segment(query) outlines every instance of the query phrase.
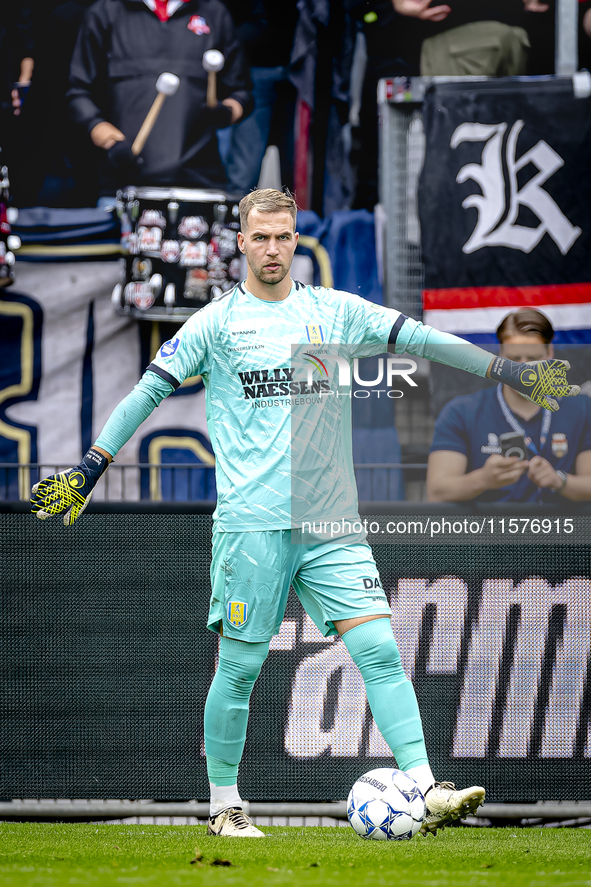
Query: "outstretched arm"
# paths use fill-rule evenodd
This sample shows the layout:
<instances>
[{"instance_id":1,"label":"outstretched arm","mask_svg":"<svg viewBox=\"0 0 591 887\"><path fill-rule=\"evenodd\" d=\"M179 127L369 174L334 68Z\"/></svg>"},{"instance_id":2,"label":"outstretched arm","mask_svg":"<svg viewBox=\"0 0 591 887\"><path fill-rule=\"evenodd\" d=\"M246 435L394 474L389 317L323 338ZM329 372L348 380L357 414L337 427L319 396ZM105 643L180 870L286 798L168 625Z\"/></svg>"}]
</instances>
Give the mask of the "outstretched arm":
<instances>
[{"instance_id":1,"label":"outstretched arm","mask_svg":"<svg viewBox=\"0 0 591 887\"><path fill-rule=\"evenodd\" d=\"M172 384L148 369L134 388L118 405L113 411L95 443L95 447L113 457L132 436L139 427L153 411L174 389Z\"/></svg>"},{"instance_id":2,"label":"outstretched arm","mask_svg":"<svg viewBox=\"0 0 591 887\"><path fill-rule=\"evenodd\" d=\"M174 390L173 385L148 370L132 391L116 407L95 443L76 467L44 479L33 487L31 500L33 513L40 519L44 519L62 513L65 526L71 526L86 508L96 484L116 454L157 406Z\"/></svg>"},{"instance_id":3,"label":"outstretched arm","mask_svg":"<svg viewBox=\"0 0 591 887\"><path fill-rule=\"evenodd\" d=\"M528 363L518 363L502 357L497 357L477 346L459 337L435 329L410 318L405 318L401 324L402 314L392 330L391 341L397 354L405 352L502 382L532 401L551 411L558 411L559 405L554 398L579 394L579 386L569 384L565 374L570 368L568 361L552 359Z\"/></svg>"}]
</instances>

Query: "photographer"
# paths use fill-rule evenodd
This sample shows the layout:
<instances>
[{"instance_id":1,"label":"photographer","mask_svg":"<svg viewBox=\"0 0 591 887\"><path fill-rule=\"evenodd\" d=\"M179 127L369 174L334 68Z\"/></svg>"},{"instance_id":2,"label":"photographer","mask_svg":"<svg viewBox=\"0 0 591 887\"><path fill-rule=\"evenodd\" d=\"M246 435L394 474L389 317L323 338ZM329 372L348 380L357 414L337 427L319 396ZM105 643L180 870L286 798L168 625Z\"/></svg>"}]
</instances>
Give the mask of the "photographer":
<instances>
[{"instance_id":1,"label":"photographer","mask_svg":"<svg viewBox=\"0 0 591 887\"><path fill-rule=\"evenodd\" d=\"M560 501L560 497L576 501L591 500L591 399L583 396L576 400L561 399L559 412L551 414L504 385L455 398L445 405L436 421L427 474L428 501L463 501L476 499L480 501L547 502ZM552 358L554 330L549 320L537 309L523 308L506 315L497 330L501 356L522 363ZM513 434L513 441L507 443L522 449L526 456L503 455L503 438L504 434Z\"/></svg>"}]
</instances>

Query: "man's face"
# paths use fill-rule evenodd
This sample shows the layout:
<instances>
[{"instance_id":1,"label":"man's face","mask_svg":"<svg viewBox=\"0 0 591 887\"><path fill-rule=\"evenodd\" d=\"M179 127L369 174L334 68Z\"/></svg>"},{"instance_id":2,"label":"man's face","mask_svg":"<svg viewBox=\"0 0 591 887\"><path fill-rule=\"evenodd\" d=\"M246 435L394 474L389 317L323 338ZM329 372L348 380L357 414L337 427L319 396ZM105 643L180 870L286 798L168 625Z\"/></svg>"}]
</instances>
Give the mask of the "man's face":
<instances>
[{"instance_id":1,"label":"man's face","mask_svg":"<svg viewBox=\"0 0 591 887\"><path fill-rule=\"evenodd\" d=\"M546 344L541 337L536 334L517 334L504 337L500 349L501 356L512 360L519 363L533 362L548 359L553 356L553 348L551 344Z\"/></svg>"},{"instance_id":2,"label":"man's face","mask_svg":"<svg viewBox=\"0 0 591 887\"><path fill-rule=\"evenodd\" d=\"M278 284L288 275L292 262L299 235L293 229L293 221L290 213L285 211L266 213L253 209L249 214L245 232L238 232L238 247L245 253L249 267L257 280L268 285Z\"/></svg>"}]
</instances>

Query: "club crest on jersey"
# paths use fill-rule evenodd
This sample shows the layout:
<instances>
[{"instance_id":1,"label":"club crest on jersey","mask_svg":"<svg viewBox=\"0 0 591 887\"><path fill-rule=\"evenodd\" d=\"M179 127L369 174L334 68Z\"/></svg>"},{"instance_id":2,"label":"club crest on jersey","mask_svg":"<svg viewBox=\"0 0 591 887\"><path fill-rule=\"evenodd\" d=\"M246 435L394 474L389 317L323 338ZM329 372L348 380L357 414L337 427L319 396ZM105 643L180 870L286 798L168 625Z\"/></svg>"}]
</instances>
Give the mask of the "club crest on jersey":
<instances>
[{"instance_id":1,"label":"club crest on jersey","mask_svg":"<svg viewBox=\"0 0 591 887\"><path fill-rule=\"evenodd\" d=\"M210 34L210 29L205 20L202 16L197 15L193 15L188 23L187 28L192 31L197 35Z\"/></svg>"},{"instance_id":2,"label":"club crest on jersey","mask_svg":"<svg viewBox=\"0 0 591 887\"><path fill-rule=\"evenodd\" d=\"M568 451L568 441L566 435L563 433L554 433L552 436L551 446L553 454L558 458L564 457Z\"/></svg>"},{"instance_id":3,"label":"club crest on jersey","mask_svg":"<svg viewBox=\"0 0 591 887\"><path fill-rule=\"evenodd\" d=\"M236 627L240 627L246 623L248 616L248 603L237 601L230 601L228 604L227 613L227 617L230 624Z\"/></svg>"},{"instance_id":4,"label":"club crest on jersey","mask_svg":"<svg viewBox=\"0 0 591 887\"><path fill-rule=\"evenodd\" d=\"M311 325L306 325L305 328L308 341L312 344L324 344L325 338L322 326L317 324L313 324Z\"/></svg>"},{"instance_id":5,"label":"club crest on jersey","mask_svg":"<svg viewBox=\"0 0 591 887\"><path fill-rule=\"evenodd\" d=\"M173 339L166 342L161 346L160 351L160 355L165 358L173 356L177 349L180 343L180 337L174 337Z\"/></svg>"}]
</instances>

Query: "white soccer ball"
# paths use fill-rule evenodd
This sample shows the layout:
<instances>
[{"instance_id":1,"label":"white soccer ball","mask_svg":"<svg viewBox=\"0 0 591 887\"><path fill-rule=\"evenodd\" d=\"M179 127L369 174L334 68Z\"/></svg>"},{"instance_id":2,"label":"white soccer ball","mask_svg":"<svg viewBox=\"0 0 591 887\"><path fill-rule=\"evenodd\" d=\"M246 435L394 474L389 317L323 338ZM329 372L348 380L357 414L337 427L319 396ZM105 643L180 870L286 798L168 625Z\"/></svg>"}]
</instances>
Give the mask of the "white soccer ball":
<instances>
[{"instance_id":1,"label":"white soccer ball","mask_svg":"<svg viewBox=\"0 0 591 887\"><path fill-rule=\"evenodd\" d=\"M426 814L425 799L414 779L403 771L389 768L377 768L363 775L355 782L348 796L347 813L350 824L360 837L376 840L410 840L419 830Z\"/></svg>"}]
</instances>

